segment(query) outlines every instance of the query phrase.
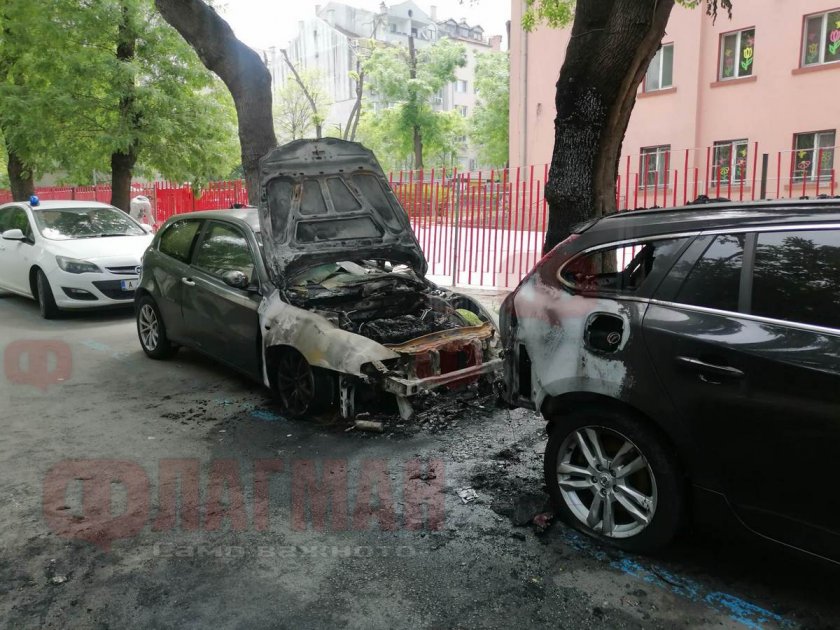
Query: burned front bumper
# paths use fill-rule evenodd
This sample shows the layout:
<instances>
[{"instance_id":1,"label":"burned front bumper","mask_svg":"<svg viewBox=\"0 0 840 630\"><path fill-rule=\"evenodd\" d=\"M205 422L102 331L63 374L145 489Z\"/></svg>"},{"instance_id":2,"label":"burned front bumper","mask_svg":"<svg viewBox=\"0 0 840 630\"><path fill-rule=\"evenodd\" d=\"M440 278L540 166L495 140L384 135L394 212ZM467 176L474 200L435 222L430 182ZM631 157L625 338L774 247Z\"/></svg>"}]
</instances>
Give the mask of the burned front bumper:
<instances>
[{"instance_id":1,"label":"burned front bumper","mask_svg":"<svg viewBox=\"0 0 840 630\"><path fill-rule=\"evenodd\" d=\"M495 327L489 321L480 325L440 331L400 344L386 345L389 349L398 354L399 358L386 362L374 361L366 365L363 370L370 381L381 390L395 395L403 418L410 417L413 412L409 399L421 392L430 391L443 386L454 388L464 387L485 377L493 378L501 371L502 363L499 353Z\"/></svg>"}]
</instances>

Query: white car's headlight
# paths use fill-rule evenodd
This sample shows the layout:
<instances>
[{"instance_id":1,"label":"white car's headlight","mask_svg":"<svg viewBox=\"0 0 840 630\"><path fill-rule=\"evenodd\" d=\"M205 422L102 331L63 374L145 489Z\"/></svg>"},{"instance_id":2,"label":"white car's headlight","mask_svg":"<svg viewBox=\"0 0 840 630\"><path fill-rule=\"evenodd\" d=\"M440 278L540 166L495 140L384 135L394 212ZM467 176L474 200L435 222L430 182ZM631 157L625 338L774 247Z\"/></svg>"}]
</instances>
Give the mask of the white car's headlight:
<instances>
[{"instance_id":1,"label":"white car's headlight","mask_svg":"<svg viewBox=\"0 0 840 630\"><path fill-rule=\"evenodd\" d=\"M69 273L79 274L86 273L101 273L101 269L95 264L88 261L69 258L61 256L56 256L56 260L59 267L63 270Z\"/></svg>"}]
</instances>

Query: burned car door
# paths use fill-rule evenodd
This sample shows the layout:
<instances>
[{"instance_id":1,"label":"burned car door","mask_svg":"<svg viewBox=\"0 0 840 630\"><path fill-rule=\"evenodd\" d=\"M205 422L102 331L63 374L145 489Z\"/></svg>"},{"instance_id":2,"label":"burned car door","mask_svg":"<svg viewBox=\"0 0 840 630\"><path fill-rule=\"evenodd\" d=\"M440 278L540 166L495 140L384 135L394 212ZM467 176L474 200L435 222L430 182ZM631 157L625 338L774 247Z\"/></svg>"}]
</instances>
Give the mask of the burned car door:
<instances>
[{"instance_id":1,"label":"burned car door","mask_svg":"<svg viewBox=\"0 0 840 630\"><path fill-rule=\"evenodd\" d=\"M182 310L182 294L185 287L184 281L190 274L189 262L195 243L203 224L202 220L186 219L173 222L160 233L157 250L151 248L145 253L144 268L152 271L157 292L156 301L166 326L167 333L171 340L180 341L187 339Z\"/></svg>"},{"instance_id":2,"label":"burned car door","mask_svg":"<svg viewBox=\"0 0 840 630\"><path fill-rule=\"evenodd\" d=\"M258 280L254 254L243 230L238 226L226 222L208 221L194 252L190 274L186 280L183 292L182 307L190 341L202 351L254 377L259 377L261 349L259 345L259 324L257 312L261 299L258 289Z\"/></svg>"}]
</instances>

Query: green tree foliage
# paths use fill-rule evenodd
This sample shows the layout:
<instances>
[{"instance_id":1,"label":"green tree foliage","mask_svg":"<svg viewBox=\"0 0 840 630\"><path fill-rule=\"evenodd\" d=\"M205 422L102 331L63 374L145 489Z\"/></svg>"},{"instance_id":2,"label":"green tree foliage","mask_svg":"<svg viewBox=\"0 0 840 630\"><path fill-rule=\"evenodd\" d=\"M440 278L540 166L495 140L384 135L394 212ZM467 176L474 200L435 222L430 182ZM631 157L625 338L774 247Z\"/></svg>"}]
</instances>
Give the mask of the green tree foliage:
<instances>
[{"instance_id":1,"label":"green tree foliage","mask_svg":"<svg viewBox=\"0 0 840 630\"><path fill-rule=\"evenodd\" d=\"M538 24L543 23L553 28L563 27L570 23L574 15L575 0L526 0L526 9L523 14L522 21L522 28L527 31L533 30ZM707 14L716 19L719 11L724 9L731 18L732 6L732 0L677 0L678 4L691 8L695 8L701 5L705 5Z\"/></svg>"},{"instance_id":2,"label":"green tree foliage","mask_svg":"<svg viewBox=\"0 0 840 630\"><path fill-rule=\"evenodd\" d=\"M300 71L300 77L310 95L315 100L318 117L316 117L312 107L302 88L292 77L288 77L284 84L275 92L273 108L274 114L275 131L279 142L283 143L307 137L315 137L314 129L317 124L323 124L326 115L331 105L330 101L323 87L320 75L314 71ZM325 130L325 134L329 135L330 130Z\"/></svg>"},{"instance_id":3,"label":"green tree foliage","mask_svg":"<svg viewBox=\"0 0 840 630\"><path fill-rule=\"evenodd\" d=\"M356 139L372 149L385 170L413 169L413 137L405 117L406 111L404 107L392 107L375 111L371 105L366 105L361 115ZM425 155L430 157L432 166L452 167L458 162L458 155L465 147L464 138L467 131L467 122L457 111L435 112L430 109L425 116L410 120L418 120L426 131L423 139Z\"/></svg>"},{"instance_id":4,"label":"green tree foliage","mask_svg":"<svg viewBox=\"0 0 840 630\"><path fill-rule=\"evenodd\" d=\"M235 113L229 93L201 64L192 48L155 12L151 0L53 0L45 4L28 0L0 0L0 19L3 36L0 40L0 64L0 123L9 149L18 152L35 172L59 171L69 183L89 183L93 171L108 172L112 154L136 147L136 171L147 176L160 175L168 179L201 182L228 174L238 162ZM135 50L129 59L117 58L121 23L131 34Z\"/></svg>"},{"instance_id":5,"label":"green tree foliage","mask_svg":"<svg viewBox=\"0 0 840 630\"><path fill-rule=\"evenodd\" d=\"M466 65L466 51L464 45L445 38L430 46L417 49L414 70L408 48L401 46L377 46L364 62L364 71L370 90L377 102L376 112L371 102L367 104L359 126L358 137L384 158L391 167L404 164L415 151L414 130L418 129L422 138L423 154L440 160L457 152L466 132L465 121L457 112L441 112L434 109L432 99L447 85L455 80L455 70Z\"/></svg>"},{"instance_id":6,"label":"green tree foliage","mask_svg":"<svg viewBox=\"0 0 840 630\"><path fill-rule=\"evenodd\" d=\"M471 144L476 147L480 163L484 165L496 167L504 166L508 162L509 148L509 58L508 52L491 52L477 55L475 77L477 96L477 103L469 124Z\"/></svg>"}]
</instances>

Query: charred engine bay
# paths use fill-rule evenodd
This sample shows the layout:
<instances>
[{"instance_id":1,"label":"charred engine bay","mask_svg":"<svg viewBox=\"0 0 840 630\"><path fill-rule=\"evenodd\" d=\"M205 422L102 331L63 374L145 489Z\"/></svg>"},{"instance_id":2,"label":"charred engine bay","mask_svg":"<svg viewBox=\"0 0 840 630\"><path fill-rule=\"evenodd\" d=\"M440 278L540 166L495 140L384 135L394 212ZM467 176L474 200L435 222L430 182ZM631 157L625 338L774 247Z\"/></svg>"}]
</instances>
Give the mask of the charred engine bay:
<instances>
[{"instance_id":1,"label":"charred engine bay","mask_svg":"<svg viewBox=\"0 0 840 630\"><path fill-rule=\"evenodd\" d=\"M287 294L290 304L318 312L332 321L341 329L361 335L383 344L398 344L430 333L469 325L454 305L447 300L447 294L408 270L399 272L385 270L355 263L341 263L334 265L322 265L309 271ZM332 272L322 267L333 268Z\"/></svg>"}]
</instances>

